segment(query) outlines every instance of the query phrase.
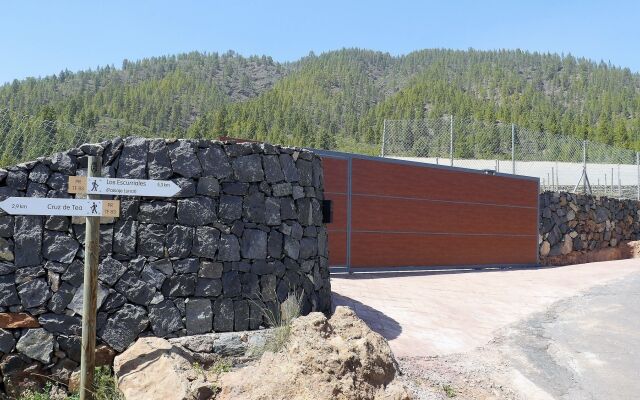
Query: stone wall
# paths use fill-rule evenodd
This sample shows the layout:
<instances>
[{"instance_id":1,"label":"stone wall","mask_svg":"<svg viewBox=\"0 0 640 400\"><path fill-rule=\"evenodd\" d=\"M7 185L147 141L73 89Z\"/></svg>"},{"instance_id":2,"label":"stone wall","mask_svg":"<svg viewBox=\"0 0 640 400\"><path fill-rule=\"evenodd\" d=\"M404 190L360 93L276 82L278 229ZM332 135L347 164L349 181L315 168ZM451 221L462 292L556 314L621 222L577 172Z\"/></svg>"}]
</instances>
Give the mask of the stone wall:
<instances>
[{"instance_id":1,"label":"stone wall","mask_svg":"<svg viewBox=\"0 0 640 400\"><path fill-rule=\"evenodd\" d=\"M97 332L103 354L123 351L140 335L172 337L204 333L258 329L263 323L260 302L273 309L293 291L302 294L303 313L330 310L331 296L327 257L327 235L322 223L323 174L320 158L306 150L253 143L239 144L199 140L164 141L130 137L89 145L0 171L0 200L9 196L50 197L71 197L67 192L68 176L86 174L87 155L103 155L103 176L146 179L171 179L182 188L175 198L121 198L121 217L103 220L101 226ZM10 216L0 211L0 375L7 391L27 373L32 377L54 373L60 380L79 363L82 304L84 218L23 216Z\"/></svg>"},{"instance_id":2,"label":"stone wall","mask_svg":"<svg viewBox=\"0 0 640 400\"><path fill-rule=\"evenodd\" d=\"M562 192L545 192L540 195L540 256L542 264L566 264L590 260L586 255L619 247L626 242L638 240L640 236L640 202L633 200L624 200L602 197L598 197Z\"/></svg>"}]
</instances>

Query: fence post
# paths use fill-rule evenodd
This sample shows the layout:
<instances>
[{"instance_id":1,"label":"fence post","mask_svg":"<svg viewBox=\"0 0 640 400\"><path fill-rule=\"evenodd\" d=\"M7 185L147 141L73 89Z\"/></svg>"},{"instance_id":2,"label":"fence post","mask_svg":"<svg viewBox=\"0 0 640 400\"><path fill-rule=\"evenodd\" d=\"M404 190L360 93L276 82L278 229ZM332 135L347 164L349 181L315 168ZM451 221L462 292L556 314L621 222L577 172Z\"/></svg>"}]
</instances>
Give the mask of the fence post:
<instances>
[{"instance_id":1,"label":"fence post","mask_svg":"<svg viewBox=\"0 0 640 400\"><path fill-rule=\"evenodd\" d=\"M352 157L353 156L349 155L347 161L347 220L347 224L346 228L347 232L346 257L346 269L348 273L351 273L351 238L352 224L351 222L352 216Z\"/></svg>"},{"instance_id":2,"label":"fence post","mask_svg":"<svg viewBox=\"0 0 640 400\"><path fill-rule=\"evenodd\" d=\"M610 191L610 195L613 196L614 190L614 168L611 168L611 178Z\"/></svg>"},{"instance_id":3,"label":"fence post","mask_svg":"<svg viewBox=\"0 0 640 400\"><path fill-rule=\"evenodd\" d=\"M549 174L547 171L547 181L546 183L547 189L550 183ZM553 186L551 186L551 190L553 190Z\"/></svg>"},{"instance_id":4,"label":"fence post","mask_svg":"<svg viewBox=\"0 0 640 400\"><path fill-rule=\"evenodd\" d=\"M587 164L587 140L583 140L583 189L583 193L587 195L587 172L586 168Z\"/></svg>"},{"instance_id":5,"label":"fence post","mask_svg":"<svg viewBox=\"0 0 640 400\"><path fill-rule=\"evenodd\" d=\"M640 201L640 152L636 152L636 156L637 174L637 200Z\"/></svg>"},{"instance_id":6,"label":"fence post","mask_svg":"<svg viewBox=\"0 0 640 400\"><path fill-rule=\"evenodd\" d=\"M381 153L381 157L385 157L385 151L386 133L386 119L384 119L383 122L383 129L382 140Z\"/></svg>"},{"instance_id":7,"label":"fence post","mask_svg":"<svg viewBox=\"0 0 640 400\"><path fill-rule=\"evenodd\" d=\"M453 156L453 150L454 146L453 137L453 115L451 115L450 118L450 165L452 166L454 165Z\"/></svg>"},{"instance_id":8,"label":"fence post","mask_svg":"<svg viewBox=\"0 0 640 400\"><path fill-rule=\"evenodd\" d=\"M618 164L618 197L621 198L622 196L621 182L620 169L620 164Z\"/></svg>"},{"instance_id":9,"label":"fence post","mask_svg":"<svg viewBox=\"0 0 640 400\"><path fill-rule=\"evenodd\" d=\"M511 142L512 162L512 174L515 174L516 172L515 150L515 126L512 122L511 138Z\"/></svg>"}]
</instances>

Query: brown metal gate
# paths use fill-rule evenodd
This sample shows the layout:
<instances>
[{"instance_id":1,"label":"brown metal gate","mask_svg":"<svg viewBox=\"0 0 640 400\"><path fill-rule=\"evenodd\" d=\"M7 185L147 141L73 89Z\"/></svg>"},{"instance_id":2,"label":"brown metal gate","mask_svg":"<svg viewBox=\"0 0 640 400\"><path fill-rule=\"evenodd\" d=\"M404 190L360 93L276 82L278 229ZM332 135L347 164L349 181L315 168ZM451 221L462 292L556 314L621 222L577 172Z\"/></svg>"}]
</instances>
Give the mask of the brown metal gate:
<instances>
[{"instance_id":1,"label":"brown metal gate","mask_svg":"<svg viewBox=\"0 0 640 400\"><path fill-rule=\"evenodd\" d=\"M330 264L334 271L360 271L386 269L398 270L418 268L444 268L531 265L538 264L538 200L539 180L534 178L429 164L327 151L316 151L323 157L325 190L325 198L332 201L332 222L327 225L329 234Z\"/></svg>"}]
</instances>

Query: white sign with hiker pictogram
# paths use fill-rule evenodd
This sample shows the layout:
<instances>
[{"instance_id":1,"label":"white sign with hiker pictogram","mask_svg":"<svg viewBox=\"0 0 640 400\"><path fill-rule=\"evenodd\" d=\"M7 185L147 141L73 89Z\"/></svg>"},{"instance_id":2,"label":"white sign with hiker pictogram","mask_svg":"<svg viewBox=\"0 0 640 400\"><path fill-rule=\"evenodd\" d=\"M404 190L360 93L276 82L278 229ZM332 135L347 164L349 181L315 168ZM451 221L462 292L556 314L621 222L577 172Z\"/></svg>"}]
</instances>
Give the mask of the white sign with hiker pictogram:
<instances>
[{"instance_id":1,"label":"white sign with hiker pictogram","mask_svg":"<svg viewBox=\"0 0 640 400\"><path fill-rule=\"evenodd\" d=\"M97 217L118 217L120 213L120 202L117 200L100 200L78 199L46 198L24 197L10 197L0 203L0 207L7 213L13 215L45 215Z\"/></svg>"},{"instance_id":2,"label":"white sign with hiker pictogram","mask_svg":"<svg viewBox=\"0 0 640 400\"><path fill-rule=\"evenodd\" d=\"M68 184L68 193L97 194L128 196L165 197L172 197L180 191L180 187L172 181L159 180L130 179L99 177L70 176Z\"/></svg>"}]
</instances>

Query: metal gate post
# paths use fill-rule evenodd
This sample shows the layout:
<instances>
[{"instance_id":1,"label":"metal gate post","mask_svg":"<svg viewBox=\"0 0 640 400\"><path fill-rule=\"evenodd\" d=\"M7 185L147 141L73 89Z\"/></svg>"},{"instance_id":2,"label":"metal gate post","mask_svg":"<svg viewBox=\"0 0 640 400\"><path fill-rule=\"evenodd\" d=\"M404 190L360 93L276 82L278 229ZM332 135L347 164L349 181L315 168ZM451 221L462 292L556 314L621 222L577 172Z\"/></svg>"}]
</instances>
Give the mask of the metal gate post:
<instances>
[{"instance_id":1,"label":"metal gate post","mask_svg":"<svg viewBox=\"0 0 640 400\"><path fill-rule=\"evenodd\" d=\"M453 156L454 143L453 134L453 115L451 115L450 118L450 165L452 166L454 165Z\"/></svg>"}]
</instances>

